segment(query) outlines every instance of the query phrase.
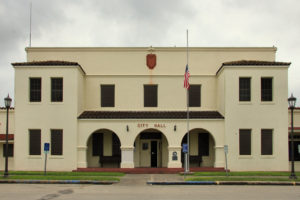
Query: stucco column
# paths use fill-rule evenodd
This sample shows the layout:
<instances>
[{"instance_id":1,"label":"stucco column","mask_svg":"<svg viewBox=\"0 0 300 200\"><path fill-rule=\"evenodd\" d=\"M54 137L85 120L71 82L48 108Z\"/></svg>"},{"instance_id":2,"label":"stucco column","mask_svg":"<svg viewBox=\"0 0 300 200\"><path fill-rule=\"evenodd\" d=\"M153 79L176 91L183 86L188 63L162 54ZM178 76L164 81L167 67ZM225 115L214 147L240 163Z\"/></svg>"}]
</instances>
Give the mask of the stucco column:
<instances>
[{"instance_id":1,"label":"stucco column","mask_svg":"<svg viewBox=\"0 0 300 200\"><path fill-rule=\"evenodd\" d=\"M181 146L171 146L169 147L168 148L168 168L180 168L182 167L181 158Z\"/></svg>"},{"instance_id":2,"label":"stucco column","mask_svg":"<svg viewBox=\"0 0 300 200\"><path fill-rule=\"evenodd\" d=\"M124 147L123 146L119 147L121 148L121 168L134 168L134 147L132 146L128 146Z\"/></svg>"},{"instance_id":3,"label":"stucco column","mask_svg":"<svg viewBox=\"0 0 300 200\"><path fill-rule=\"evenodd\" d=\"M224 167L225 169L225 159L224 146L216 146L215 149L215 160L214 167Z\"/></svg>"},{"instance_id":4,"label":"stucco column","mask_svg":"<svg viewBox=\"0 0 300 200\"><path fill-rule=\"evenodd\" d=\"M87 146L78 146L77 149L77 168L87 168L87 157L86 159L87 151Z\"/></svg>"}]
</instances>

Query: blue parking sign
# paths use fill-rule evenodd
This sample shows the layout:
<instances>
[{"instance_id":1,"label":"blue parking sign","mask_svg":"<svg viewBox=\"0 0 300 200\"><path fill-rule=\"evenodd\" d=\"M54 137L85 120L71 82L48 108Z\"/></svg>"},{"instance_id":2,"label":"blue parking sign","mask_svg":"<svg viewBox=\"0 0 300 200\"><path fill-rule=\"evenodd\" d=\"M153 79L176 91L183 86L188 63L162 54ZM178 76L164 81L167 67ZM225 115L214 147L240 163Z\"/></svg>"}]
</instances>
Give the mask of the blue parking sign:
<instances>
[{"instance_id":1,"label":"blue parking sign","mask_svg":"<svg viewBox=\"0 0 300 200\"><path fill-rule=\"evenodd\" d=\"M183 150L183 153L187 153L188 151L188 145L187 144L183 144L182 148L183 148L182 152Z\"/></svg>"},{"instance_id":2,"label":"blue parking sign","mask_svg":"<svg viewBox=\"0 0 300 200\"><path fill-rule=\"evenodd\" d=\"M44 143L44 151L47 152L49 151L50 145L49 143Z\"/></svg>"}]
</instances>

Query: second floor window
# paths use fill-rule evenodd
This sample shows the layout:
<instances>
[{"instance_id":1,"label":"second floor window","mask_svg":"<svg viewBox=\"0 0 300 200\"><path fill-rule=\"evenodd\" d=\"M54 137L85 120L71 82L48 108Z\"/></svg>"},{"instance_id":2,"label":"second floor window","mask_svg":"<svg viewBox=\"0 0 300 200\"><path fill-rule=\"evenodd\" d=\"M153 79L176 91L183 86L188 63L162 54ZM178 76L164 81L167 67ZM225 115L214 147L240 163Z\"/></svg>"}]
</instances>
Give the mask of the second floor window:
<instances>
[{"instance_id":1,"label":"second floor window","mask_svg":"<svg viewBox=\"0 0 300 200\"><path fill-rule=\"evenodd\" d=\"M63 78L51 78L51 101L54 102L62 102L63 100Z\"/></svg>"},{"instance_id":2,"label":"second floor window","mask_svg":"<svg viewBox=\"0 0 300 200\"><path fill-rule=\"evenodd\" d=\"M249 78L239 78L239 101L251 101L251 79Z\"/></svg>"},{"instance_id":3,"label":"second floor window","mask_svg":"<svg viewBox=\"0 0 300 200\"><path fill-rule=\"evenodd\" d=\"M41 78L30 78L29 80L30 88L30 92L29 96L30 96L29 98L30 102L41 102Z\"/></svg>"},{"instance_id":4,"label":"second floor window","mask_svg":"<svg viewBox=\"0 0 300 200\"><path fill-rule=\"evenodd\" d=\"M101 107L114 107L115 105L115 86L113 85L101 85Z\"/></svg>"},{"instance_id":5,"label":"second floor window","mask_svg":"<svg viewBox=\"0 0 300 200\"><path fill-rule=\"evenodd\" d=\"M157 99L157 85L144 85L144 107L157 107L158 102Z\"/></svg>"},{"instance_id":6,"label":"second floor window","mask_svg":"<svg viewBox=\"0 0 300 200\"><path fill-rule=\"evenodd\" d=\"M201 105L201 85L190 85L189 92L189 106L192 107L200 107Z\"/></svg>"},{"instance_id":7,"label":"second floor window","mask_svg":"<svg viewBox=\"0 0 300 200\"><path fill-rule=\"evenodd\" d=\"M273 99L272 88L273 88L272 84L273 86L273 79L271 78L261 78L261 101L272 101Z\"/></svg>"}]
</instances>

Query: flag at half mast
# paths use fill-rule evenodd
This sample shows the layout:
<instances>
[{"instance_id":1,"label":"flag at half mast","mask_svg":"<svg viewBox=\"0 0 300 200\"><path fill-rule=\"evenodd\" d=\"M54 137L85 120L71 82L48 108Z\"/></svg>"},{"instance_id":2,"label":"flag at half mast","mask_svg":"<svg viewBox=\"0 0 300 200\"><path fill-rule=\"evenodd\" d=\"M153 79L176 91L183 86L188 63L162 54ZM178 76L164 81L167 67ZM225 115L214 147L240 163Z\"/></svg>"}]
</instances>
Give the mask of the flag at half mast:
<instances>
[{"instance_id":1,"label":"flag at half mast","mask_svg":"<svg viewBox=\"0 0 300 200\"><path fill-rule=\"evenodd\" d=\"M189 84L189 79L190 75L188 67L188 65L186 65L186 68L184 78L184 88L189 89L190 85Z\"/></svg>"}]
</instances>

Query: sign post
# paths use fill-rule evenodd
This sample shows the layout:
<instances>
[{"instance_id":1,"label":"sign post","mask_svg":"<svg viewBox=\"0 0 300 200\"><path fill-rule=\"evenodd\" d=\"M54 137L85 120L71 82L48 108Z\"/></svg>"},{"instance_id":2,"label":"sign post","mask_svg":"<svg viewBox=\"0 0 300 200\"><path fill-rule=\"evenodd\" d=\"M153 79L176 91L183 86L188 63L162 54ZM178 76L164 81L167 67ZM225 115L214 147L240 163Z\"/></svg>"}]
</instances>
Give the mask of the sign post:
<instances>
[{"instance_id":1,"label":"sign post","mask_svg":"<svg viewBox=\"0 0 300 200\"><path fill-rule=\"evenodd\" d=\"M184 169L185 175L188 171L188 165L187 167L188 163L188 155L187 157L188 149L188 144L183 144L182 150L184 154Z\"/></svg>"},{"instance_id":2,"label":"sign post","mask_svg":"<svg viewBox=\"0 0 300 200\"><path fill-rule=\"evenodd\" d=\"M224 145L225 159L225 166L226 176L228 176L228 172L227 161L228 147L228 145Z\"/></svg>"},{"instance_id":3,"label":"sign post","mask_svg":"<svg viewBox=\"0 0 300 200\"><path fill-rule=\"evenodd\" d=\"M46 171L47 161L47 155L49 151L50 144L48 143L44 143L44 147L45 159L44 171L44 175L46 175Z\"/></svg>"}]
</instances>

